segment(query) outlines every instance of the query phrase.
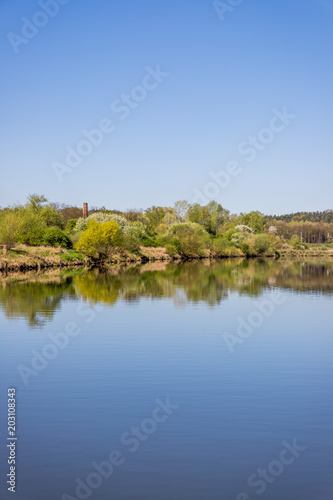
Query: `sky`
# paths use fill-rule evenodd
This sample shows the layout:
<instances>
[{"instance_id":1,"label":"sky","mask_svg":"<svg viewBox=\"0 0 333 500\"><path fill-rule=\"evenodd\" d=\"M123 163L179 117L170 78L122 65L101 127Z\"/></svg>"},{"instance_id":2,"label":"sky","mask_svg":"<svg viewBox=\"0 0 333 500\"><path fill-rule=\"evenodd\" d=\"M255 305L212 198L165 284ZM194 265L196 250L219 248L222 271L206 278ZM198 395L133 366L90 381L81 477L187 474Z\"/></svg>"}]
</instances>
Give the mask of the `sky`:
<instances>
[{"instance_id":1,"label":"sky","mask_svg":"<svg viewBox=\"0 0 333 500\"><path fill-rule=\"evenodd\" d=\"M315 211L333 208L332 195L333 168L332 162L333 68L331 63L333 40L333 3L329 0L284 0L268 2L264 0L147 0L122 2L113 0L30 0L20 1L0 0L1 65L3 70L0 86L2 117L0 206L24 202L30 193L44 194L50 201L80 206L85 202L92 206L123 210L146 208L153 205L170 206L178 199L205 204L214 199L234 213L259 210L266 214L280 214L301 211Z\"/></svg>"}]
</instances>

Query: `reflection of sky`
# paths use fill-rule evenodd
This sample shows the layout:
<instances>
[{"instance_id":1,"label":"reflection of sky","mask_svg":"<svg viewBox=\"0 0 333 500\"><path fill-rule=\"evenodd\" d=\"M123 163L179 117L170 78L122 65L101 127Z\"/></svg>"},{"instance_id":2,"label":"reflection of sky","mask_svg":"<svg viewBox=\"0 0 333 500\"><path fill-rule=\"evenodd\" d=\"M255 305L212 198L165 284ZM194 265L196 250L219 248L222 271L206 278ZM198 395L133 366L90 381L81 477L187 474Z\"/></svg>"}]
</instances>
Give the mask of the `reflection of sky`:
<instances>
[{"instance_id":1,"label":"reflection of sky","mask_svg":"<svg viewBox=\"0 0 333 500\"><path fill-rule=\"evenodd\" d=\"M29 499L44 500L51 489L57 499L65 490L72 493L75 477L85 477L91 470L91 462L104 460L110 451L119 448L122 433L151 415L155 399L169 397L180 407L133 456L125 450L127 461L112 480L103 484L96 494L97 499L122 498L169 498L159 494L161 484L168 483L168 495L184 491L183 499L202 500L204 489L211 492L210 497L218 499L222 487L227 499L236 497L250 474L276 457L282 447L282 440L295 438L309 450L270 491L269 500L295 499L295 487L303 500L313 500L318 487L325 488L330 483L332 460L328 450L332 443L332 369L333 340L329 299L311 300L309 296L285 292L287 298L242 345L237 345L233 354L229 352L223 338L224 332L235 333L240 315L245 321L262 301L272 299L273 290L256 299L234 293L218 307L212 308L202 302L177 308L172 299L154 301L143 298L138 305L119 301L112 308L102 305L91 322L86 324L87 316L78 316L76 301L63 302L52 323L40 330L29 330L24 320L10 321L1 316L1 391L12 385L18 388L20 452L20 484ZM19 364L31 366L32 348L40 352L48 341L48 333L61 332L68 321L75 321L82 330L25 388L16 370ZM291 490L290 498L282 493ZM125 496L132 489L132 496Z\"/></svg>"}]
</instances>

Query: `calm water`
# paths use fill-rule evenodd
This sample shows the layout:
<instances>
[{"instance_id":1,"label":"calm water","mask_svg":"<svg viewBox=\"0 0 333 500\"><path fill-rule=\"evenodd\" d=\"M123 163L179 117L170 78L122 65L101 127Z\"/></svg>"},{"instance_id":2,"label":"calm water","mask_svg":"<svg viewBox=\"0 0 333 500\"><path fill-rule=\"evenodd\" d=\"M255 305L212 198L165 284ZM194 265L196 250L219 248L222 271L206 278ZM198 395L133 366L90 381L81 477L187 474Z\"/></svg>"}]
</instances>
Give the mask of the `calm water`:
<instances>
[{"instance_id":1,"label":"calm water","mask_svg":"<svg viewBox=\"0 0 333 500\"><path fill-rule=\"evenodd\" d=\"M16 387L18 404L17 479L16 500L86 499L116 500L333 500L333 343L332 320L333 264L315 261L307 263L272 261L238 261L213 263L157 264L100 272L34 275L3 277L0 284L1 380L1 450L0 455L1 499L14 498L7 490L6 409L8 387Z\"/></svg>"}]
</instances>

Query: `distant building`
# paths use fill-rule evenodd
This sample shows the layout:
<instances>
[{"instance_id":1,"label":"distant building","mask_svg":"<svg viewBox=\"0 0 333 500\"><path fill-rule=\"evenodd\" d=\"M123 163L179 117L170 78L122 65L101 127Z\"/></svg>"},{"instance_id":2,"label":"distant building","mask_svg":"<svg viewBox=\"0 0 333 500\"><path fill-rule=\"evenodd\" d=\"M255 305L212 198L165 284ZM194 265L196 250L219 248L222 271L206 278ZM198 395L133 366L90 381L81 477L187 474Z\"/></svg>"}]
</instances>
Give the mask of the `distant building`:
<instances>
[{"instance_id":1,"label":"distant building","mask_svg":"<svg viewBox=\"0 0 333 500\"><path fill-rule=\"evenodd\" d=\"M83 217L85 220L88 216L88 203L83 203Z\"/></svg>"}]
</instances>

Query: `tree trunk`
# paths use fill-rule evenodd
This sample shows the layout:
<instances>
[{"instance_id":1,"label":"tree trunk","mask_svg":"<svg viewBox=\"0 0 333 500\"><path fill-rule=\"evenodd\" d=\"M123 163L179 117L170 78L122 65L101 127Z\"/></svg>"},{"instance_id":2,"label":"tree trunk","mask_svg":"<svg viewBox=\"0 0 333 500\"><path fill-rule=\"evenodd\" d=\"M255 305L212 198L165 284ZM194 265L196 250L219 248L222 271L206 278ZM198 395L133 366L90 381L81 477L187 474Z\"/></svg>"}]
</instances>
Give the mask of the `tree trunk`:
<instances>
[{"instance_id":1,"label":"tree trunk","mask_svg":"<svg viewBox=\"0 0 333 500\"><path fill-rule=\"evenodd\" d=\"M3 245L3 255L6 255L7 253L7 245Z\"/></svg>"}]
</instances>

